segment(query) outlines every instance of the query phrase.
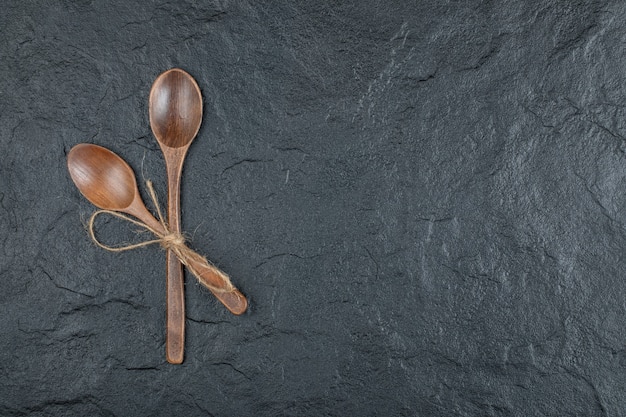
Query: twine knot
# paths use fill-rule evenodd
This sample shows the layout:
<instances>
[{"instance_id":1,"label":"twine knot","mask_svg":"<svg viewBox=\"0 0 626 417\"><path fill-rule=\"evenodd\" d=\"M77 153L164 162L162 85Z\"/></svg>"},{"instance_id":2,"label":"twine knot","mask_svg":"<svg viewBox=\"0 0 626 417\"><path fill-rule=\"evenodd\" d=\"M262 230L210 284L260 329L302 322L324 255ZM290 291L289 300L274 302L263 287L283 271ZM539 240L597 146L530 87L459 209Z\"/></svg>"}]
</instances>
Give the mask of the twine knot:
<instances>
[{"instance_id":1,"label":"twine knot","mask_svg":"<svg viewBox=\"0 0 626 417\"><path fill-rule=\"evenodd\" d=\"M172 249L176 247L185 246L186 241L182 234L175 232L168 232L170 233L160 236L160 245L165 249Z\"/></svg>"}]
</instances>

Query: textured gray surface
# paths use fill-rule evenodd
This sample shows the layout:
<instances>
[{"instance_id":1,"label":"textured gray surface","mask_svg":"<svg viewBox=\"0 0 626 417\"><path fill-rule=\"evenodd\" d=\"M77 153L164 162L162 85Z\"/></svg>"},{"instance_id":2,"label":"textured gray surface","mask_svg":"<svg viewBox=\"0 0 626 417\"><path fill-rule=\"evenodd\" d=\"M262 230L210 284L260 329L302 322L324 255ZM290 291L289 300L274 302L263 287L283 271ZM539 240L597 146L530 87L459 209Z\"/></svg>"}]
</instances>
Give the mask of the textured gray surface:
<instances>
[{"instance_id":1,"label":"textured gray surface","mask_svg":"<svg viewBox=\"0 0 626 417\"><path fill-rule=\"evenodd\" d=\"M626 416L626 245L625 4L619 1L310 2L90 1L9 1L0 15L0 382L0 416L332 415L507 416ZM152 178L161 197L165 196L164 162L148 126L147 97L153 79L171 66L184 68L197 79L206 101L204 123L188 155L183 178L183 228L193 234L193 246L225 270L252 302L248 314L234 318L189 276L187 280L188 329L185 364L175 367L164 362L164 253L153 247L120 254L107 253L91 244L82 224L94 208L77 193L65 170L65 154L75 144L86 141L109 147L130 162L140 178ZM113 221L101 225L103 238L115 242L134 237L126 227Z\"/></svg>"}]
</instances>

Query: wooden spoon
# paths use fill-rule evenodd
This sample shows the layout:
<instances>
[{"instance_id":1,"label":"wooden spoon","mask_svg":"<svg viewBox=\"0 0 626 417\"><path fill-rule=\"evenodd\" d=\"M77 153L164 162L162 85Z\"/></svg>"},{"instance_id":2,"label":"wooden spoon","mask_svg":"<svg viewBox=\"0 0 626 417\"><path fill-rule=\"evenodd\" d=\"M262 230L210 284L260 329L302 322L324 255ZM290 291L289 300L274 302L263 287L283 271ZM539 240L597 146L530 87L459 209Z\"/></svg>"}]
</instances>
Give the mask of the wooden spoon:
<instances>
[{"instance_id":1,"label":"wooden spoon","mask_svg":"<svg viewBox=\"0 0 626 417\"><path fill-rule=\"evenodd\" d=\"M168 180L168 223L171 230L180 233L180 186L183 163L188 149L199 129L202 119L202 98L200 90L192 76L180 69L171 69L161 74L153 83L149 98L149 111L150 125L164 155ZM179 364L183 359L185 319L184 281L182 266L172 251L167 250L167 332L166 349L168 361Z\"/></svg>"},{"instance_id":2,"label":"wooden spoon","mask_svg":"<svg viewBox=\"0 0 626 417\"><path fill-rule=\"evenodd\" d=\"M117 211L134 216L153 229L163 233L163 227L146 208L138 191L134 173L125 161L116 154L105 148L90 144L79 144L72 148L68 155L68 169L72 179L82 194L93 204L101 209ZM203 284L234 314L239 315L245 312L247 308L247 300L238 290L224 293L213 291L211 287L223 288L223 282L217 273L216 267L199 264L193 259L185 259L185 261L201 271L198 279Z\"/></svg>"}]
</instances>

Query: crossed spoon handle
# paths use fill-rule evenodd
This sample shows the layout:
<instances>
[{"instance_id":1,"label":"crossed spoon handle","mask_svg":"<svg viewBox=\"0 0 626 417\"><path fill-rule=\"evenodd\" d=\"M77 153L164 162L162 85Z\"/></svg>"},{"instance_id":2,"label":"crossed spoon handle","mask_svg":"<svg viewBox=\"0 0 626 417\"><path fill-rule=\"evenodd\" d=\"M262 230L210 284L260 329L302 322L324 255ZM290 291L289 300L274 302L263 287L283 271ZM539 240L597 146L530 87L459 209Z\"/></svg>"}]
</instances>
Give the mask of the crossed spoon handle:
<instances>
[{"instance_id":1,"label":"crossed spoon handle","mask_svg":"<svg viewBox=\"0 0 626 417\"><path fill-rule=\"evenodd\" d=\"M205 287L209 289L220 302L233 314L238 315L244 313L247 308L247 299L231 283L227 275L211 264L203 257L196 252L190 249L183 241L175 245L170 245L171 250L176 256ZM162 239L170 233L146 208L138 192L134 201L128 208L121 210L114 210L134 216L146 225Z\"/></svg>"},{"instance_id":2,"label":"crossed spoon handle","mask_svg":"<svg viewBox=\"0 0 626 417\"><path fill-rule=\"evenodd\" d=\"M92 238L99 246L105 249L118 251L159 242L171 252L198 280L204 286L211 291L218 300L233 314L239 315L245 312L247 308L247 300L239 290L235 288L226 274L210 263L207 259L188 247L180 234L166 229L166 225L160 222L146 210L142 201L138 200L140 204L133 203L130 207L122 210L109 210L120 214L121 218L128 220L151 231L157 236L159 240L153 240L123 248L111 248L99 242L95 237L93 229L93 223L90 223L90 231ZM137 218L139 222L134 221L124 215L128 214ZM151 185L148 185L152 194L153 192ZM156 203L156 197L153 197Z\"/></svg>"},{"instance_id":3,"label":"crossed spoon handle","mask_svg":"<svg viewBox=\"0 0 626 417\"><path fill-rule=\"evenodd\" d=\"M185 264L198 280L202 284L211 291L218 300L233 314L239 315L245 312L247 308L247 299L239 290L233 287L229 280L225 282L224 278L225 274L221 271L212 265L200 260L192 255L184 255L179 258L182 263Z\"/></svg>"}]
</instances>

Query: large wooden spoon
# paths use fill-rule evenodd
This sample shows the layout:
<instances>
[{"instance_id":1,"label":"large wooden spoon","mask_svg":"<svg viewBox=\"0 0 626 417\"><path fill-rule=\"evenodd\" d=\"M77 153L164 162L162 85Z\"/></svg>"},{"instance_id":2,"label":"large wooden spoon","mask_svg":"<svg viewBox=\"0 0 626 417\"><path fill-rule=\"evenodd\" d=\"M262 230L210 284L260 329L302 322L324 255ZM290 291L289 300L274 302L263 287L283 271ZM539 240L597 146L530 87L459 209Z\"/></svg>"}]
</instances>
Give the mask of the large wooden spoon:
<instances>
[{"instance_id":1,"label":"large wooden spoon","mask_svg":"<svg viewBox=\"0 0 626 417\"><path fill-rule=\"evenodd\" d=\"M108 149L93 144L79 144L72 148L68 155L68 168L72 179L82 194L93 204L101 209L117 211L134 216L153 229L163 234L163 227L146 208L138 191L135 176L132 170L124 160ZM224 288L224 283L215 267L199 264L195 259L189 258L184 260L200 272L197 278L234 314L239 315L245 312L247 308L247 299L237 290L230 292L218 292L212 288Z\"/></svg>"},{"instance_id":2,"label":"large wooden spoon","mask_svg":"<svg viewBox=\"0 0 626 417\"><path fill-rule=\"evenodd\" d=\"M180 69L171 69L161 74L154 82L150 91L149 104L150 125L164 155L168 180L168 223L171 230L180 233L180 186L183 163L188 149L198 131L202 121L202 98L200 90L192 76ZM183 357L185 318L184 283L182 266L172 251L167 250L167 328L166 349L168 361L172 363L182 363Z\"/></svg>"}]
</instances>

